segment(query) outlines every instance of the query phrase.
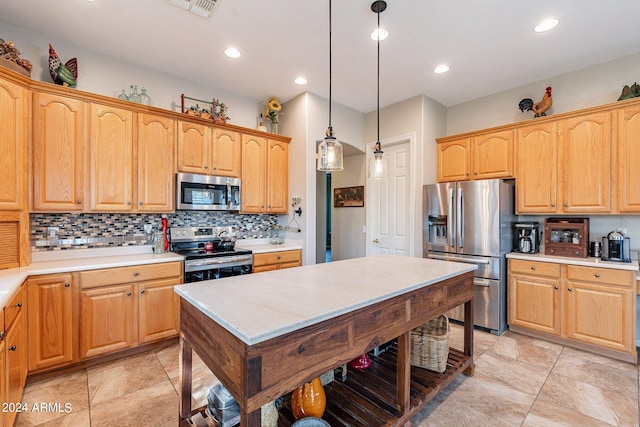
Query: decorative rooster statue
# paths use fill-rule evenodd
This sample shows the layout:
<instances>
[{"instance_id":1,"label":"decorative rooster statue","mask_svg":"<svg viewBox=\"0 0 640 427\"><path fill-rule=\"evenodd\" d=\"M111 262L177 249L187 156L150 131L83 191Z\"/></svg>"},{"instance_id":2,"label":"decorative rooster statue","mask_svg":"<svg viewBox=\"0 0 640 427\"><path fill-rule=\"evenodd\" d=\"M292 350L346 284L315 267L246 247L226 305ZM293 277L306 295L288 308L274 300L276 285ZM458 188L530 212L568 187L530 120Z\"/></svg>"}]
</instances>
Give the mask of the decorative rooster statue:
<instances>
[{"instance_id":1,"label":"decorative rooster statue","mask_svg":"<svg viewBox=\"0 0 640 427\"><path fill-rule=\"evenodd\" d=\"M70 59L64 65L51 45L49 43L49 71L54 83L65 86L76 87L78 75L77 58Z\"/></svg>"},{"instance_id":2,"label":"decorative rooster statue","mask_svg":"<svg viewBox=\"0 0 640 427\"><path fill-rule=\"evenodd\" d=\"M535 117L546 116L546 112L552 105L552 87L547 87L544 95L541 101L537 103L533 103L533 102L530 98L526 98L520 101L519 108L522 112L527 111L532 111L535 113Z\"/></svg>"}]
</instances>

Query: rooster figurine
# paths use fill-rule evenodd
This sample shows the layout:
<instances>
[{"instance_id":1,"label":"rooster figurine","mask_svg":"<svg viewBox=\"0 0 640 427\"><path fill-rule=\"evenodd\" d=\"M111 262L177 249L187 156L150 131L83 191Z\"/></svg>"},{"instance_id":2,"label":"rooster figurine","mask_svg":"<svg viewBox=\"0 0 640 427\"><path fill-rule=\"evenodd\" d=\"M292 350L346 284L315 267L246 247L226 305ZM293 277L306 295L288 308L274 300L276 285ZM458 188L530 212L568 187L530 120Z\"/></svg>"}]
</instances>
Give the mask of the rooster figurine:
<instances>
[{"instance_id":1,"label":"rooster figurine","mask_svg":"<svg viewBox=\"0 0 640 427\"><path fill-rule=\"evenodd\" d=\"M522 112L527 111L533 111L536 117L546 116L546 112L552 105L552 87L547 87L544 95L541 101L537 103L533 103L533 102L530 98L526 98L520 101L519 108Z\"/></svg>"},{"instance_id":2,"label":"rooster figurine","mask_svg":"<svg viewBox=\"0 0 640 427\"><path fill-rule=\"evenodd\" d=\"M54 83L65 86L76 87L78 75L77 58L70 59L64 65L51 45L49 43L49 71Z\"/></svg>"}]
</instances>

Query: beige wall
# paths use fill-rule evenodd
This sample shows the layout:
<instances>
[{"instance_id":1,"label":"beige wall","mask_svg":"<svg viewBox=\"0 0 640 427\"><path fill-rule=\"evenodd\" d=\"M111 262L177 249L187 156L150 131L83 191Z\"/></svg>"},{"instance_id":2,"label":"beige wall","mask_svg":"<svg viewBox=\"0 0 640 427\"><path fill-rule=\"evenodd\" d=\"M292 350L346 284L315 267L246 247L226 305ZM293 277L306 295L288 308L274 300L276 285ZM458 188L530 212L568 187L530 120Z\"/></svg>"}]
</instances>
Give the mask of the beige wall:
<instances>
[{"instance_id":1,"label":"beige wall","mask_svg":"<svg viewBox=\"0 0 640 427\"><path fill-rule=\"evenodd\" d=\"M332 240L331 244L332 256L332 260L339 260L348 259L365 256L365 235L361 228L366 225L366 218L365 211L367 203L365 198L365 207L334 208L332 202ZM366 170L365 153L344 158L344 170L339 173L332 174L332 188L339 188L365 185L366 177Z\"/></svg>"}]
</instances>

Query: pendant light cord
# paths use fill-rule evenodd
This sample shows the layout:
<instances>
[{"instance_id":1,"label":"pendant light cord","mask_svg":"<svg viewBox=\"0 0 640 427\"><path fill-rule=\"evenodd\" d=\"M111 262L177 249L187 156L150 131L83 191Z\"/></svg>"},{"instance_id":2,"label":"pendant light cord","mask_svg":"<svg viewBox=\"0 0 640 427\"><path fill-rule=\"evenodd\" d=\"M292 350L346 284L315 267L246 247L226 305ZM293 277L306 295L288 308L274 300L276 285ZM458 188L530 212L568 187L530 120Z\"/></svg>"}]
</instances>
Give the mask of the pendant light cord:
<instances>
[{"instance_id":1,"label":"pendant light cord","mask_svg":"<svg viewBox=\"0 0 640 427\"><path fill-rule=\"evenodd\" d=\"M380 139L380 101L379 103L380 95L380 40L381 36L380 31L380 12L377 13L378 26L377 31L378 31L377 44L377 140L375 150L381 150Z\"/></svg>"},{"instance_id":2,"label":"pendant light cord","mask_svg":"<svg viewBox=\"0 0 640 427\"><path fill-rule=\"evenodd\" d=\"M333 1L329 0L329 135L327 136L333 137L333 132L331 119L332 89L332 2Z\"/></svg>"}]
</instances>

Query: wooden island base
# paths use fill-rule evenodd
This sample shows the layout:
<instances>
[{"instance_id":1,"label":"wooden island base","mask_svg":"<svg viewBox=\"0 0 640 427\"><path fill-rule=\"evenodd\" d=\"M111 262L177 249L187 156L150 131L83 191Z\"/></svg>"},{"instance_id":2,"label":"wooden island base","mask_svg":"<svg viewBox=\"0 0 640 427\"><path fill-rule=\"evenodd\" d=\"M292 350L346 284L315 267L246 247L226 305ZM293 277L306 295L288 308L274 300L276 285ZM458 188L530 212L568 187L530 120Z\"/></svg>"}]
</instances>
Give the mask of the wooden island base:
<instances>
[{"instance_id":1,"label":"wooden island base","mask_svg":"<svg viewBox=\"0 0 640 427\"><path fill-rule=\"evenodd\" d=\"M240 404L241 427L257 427L261 425L261 407L327 371L340 366L363 353L394 339L397 344L373 359L372 367L361 371L349 369L345 383L337 379L326 386L327 408L323 417L333 426L410 426L412 416L462 373L473 375L473 271L468 271L430 284L317 323L250 345L244 342L181 296L180 412L179 421L181 426L193 426L191 402L191 365L193 349ZM410 366L410 333L412 329L464 303L465 321L463 352L451 348L446 371L441 374ZM278 426L290 426L294 418L290 411L282 409Z\"/></svg>"}]
</instances>

